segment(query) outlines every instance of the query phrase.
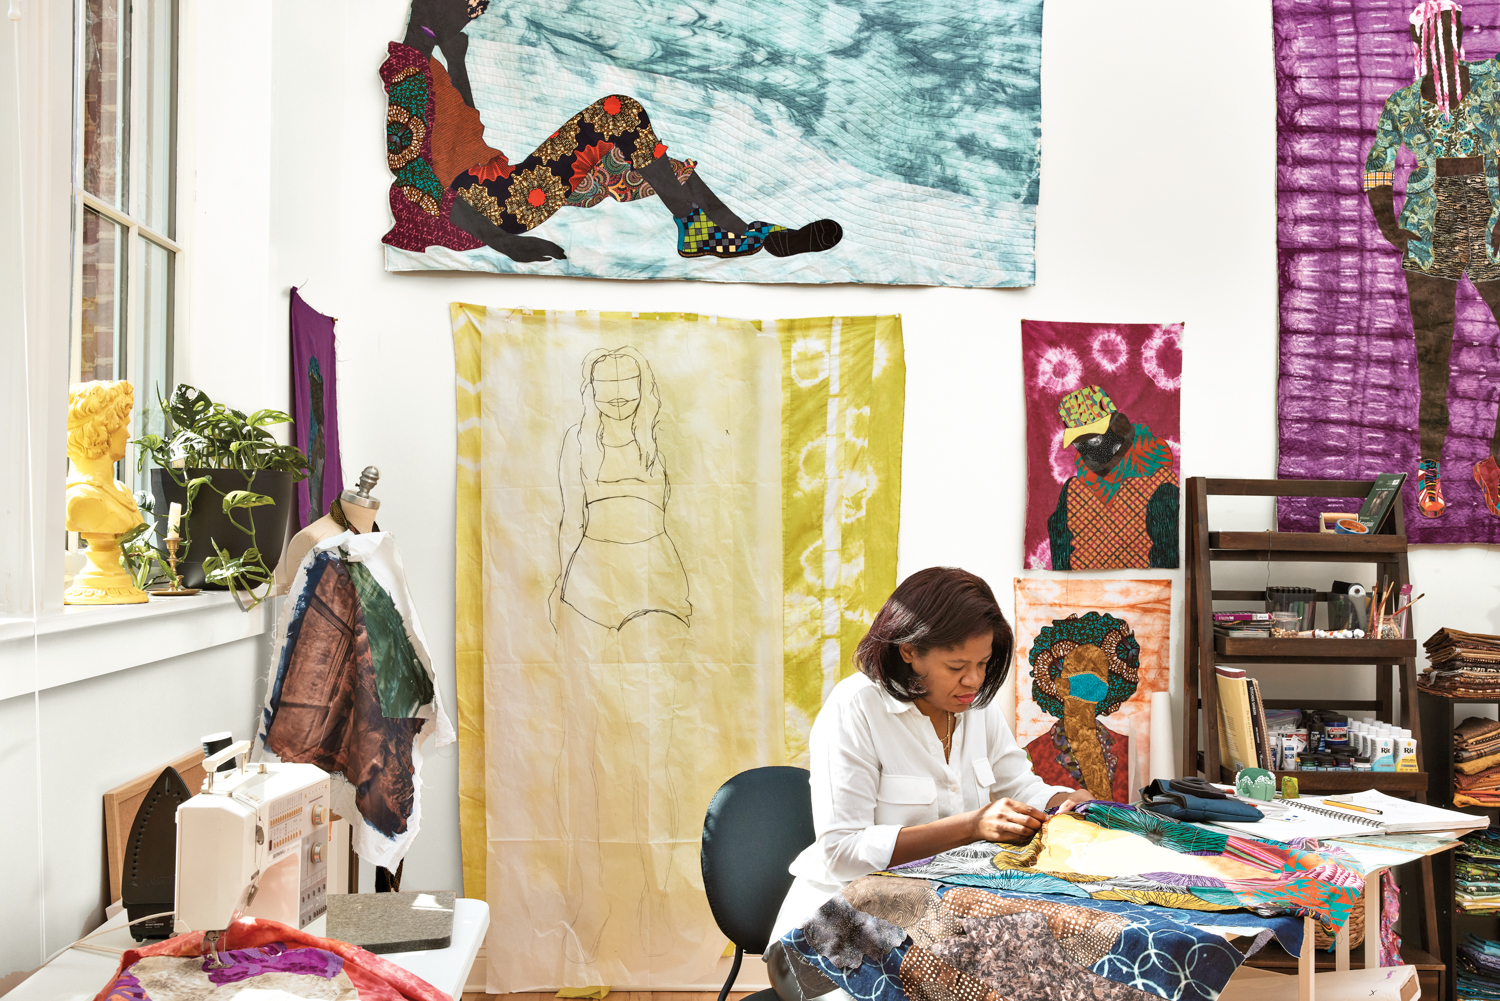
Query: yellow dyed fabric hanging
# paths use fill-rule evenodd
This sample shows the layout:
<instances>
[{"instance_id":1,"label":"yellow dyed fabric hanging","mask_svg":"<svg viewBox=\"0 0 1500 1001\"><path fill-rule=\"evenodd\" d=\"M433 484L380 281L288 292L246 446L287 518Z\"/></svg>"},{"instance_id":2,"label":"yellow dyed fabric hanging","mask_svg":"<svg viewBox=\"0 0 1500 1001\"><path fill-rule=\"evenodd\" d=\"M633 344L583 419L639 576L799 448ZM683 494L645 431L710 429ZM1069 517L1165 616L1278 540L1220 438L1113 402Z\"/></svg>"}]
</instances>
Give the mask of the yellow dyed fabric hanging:
<instances>
[{"instance_id":1,"label":"yellow dyed fabric hanging","mask_svg":"<svg viewBox=\"0 0 1500 1001\"><path fill-rule=\"evenodd\" d=\"M879 608L896 586L905 376L900 316L867 316L781 320L774 323L782 358L782 468L785 738L788 764L807 764L807 735L822 703L835 684L855 670L853 653Z\"/></svg>"}]
</instances>

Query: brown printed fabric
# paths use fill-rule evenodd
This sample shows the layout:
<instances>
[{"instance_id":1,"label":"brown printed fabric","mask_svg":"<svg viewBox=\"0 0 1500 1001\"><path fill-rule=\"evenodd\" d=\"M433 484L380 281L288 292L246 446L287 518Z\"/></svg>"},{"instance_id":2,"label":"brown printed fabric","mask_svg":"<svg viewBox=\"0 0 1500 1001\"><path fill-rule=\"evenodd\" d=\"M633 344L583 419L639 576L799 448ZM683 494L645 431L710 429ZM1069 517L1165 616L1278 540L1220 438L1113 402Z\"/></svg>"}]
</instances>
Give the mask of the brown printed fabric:
<instances>
[{"instance_id":1,"label":"brown printed fabric","mask_svg":"<svg viewBox=\"0 0 1500 1001\"><path fill-rule=\"evenodd\" d=\"M425 720L418 718L386 718L383 713L371 648L359 597L346 565L335 554L322 553L313 561L288 637L271 703L271 714L264 745L286 762L309 763L328 771L341 773L354 789L357 809L371 826L390 838L405 832L415 799L413 745Z\"/></svg>"},{"instance_id":2,"label":"brown printed fabric","mask_svg":"<svg viewBox=\"0 0 1500 1001\"><path fill-rule=\"evenodd\" d=\"M910 935L912 942L899 967L902 988L912 1001L1023 1001L1064 997L1112 1001L1140 1001L1157 996L1108 979L1088 969L1107 955L1129 923L1123 916L1075 905L1000 896L974 888L955 888L940 898L934 882L875 875L856 880L824 905L802 929L807 941L819 954L847 971L890 952Z\"/></svg>"}]
</instances>

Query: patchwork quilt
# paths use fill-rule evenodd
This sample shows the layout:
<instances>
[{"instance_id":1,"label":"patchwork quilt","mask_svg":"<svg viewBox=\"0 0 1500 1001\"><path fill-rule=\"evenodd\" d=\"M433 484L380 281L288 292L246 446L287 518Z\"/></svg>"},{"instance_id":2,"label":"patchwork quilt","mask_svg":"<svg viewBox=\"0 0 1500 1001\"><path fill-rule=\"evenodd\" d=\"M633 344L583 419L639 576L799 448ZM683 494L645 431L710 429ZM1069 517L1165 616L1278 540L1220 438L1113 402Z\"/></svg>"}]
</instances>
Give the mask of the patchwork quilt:
<instances>
[{"instance_id":1,"label":"patchwork quilt","mask_svg":"<svg viewBox=\"0 0 1500 1001\"><path fill-rule=\"evenodd\" d=\"M1346 923L1363 889L1363 875L1348 856L1333 850L1269 843L1210 832L1115 804L1092 803L1082 813L1053 816L1027 845L976 844L857 880L781 941L788 951L806 962L793 964L807 997L839 987L866 1001L1001 1001L1062 996L1107 999L1182 998L1212 1001L1246 956L1274 935L1292 955L1302 951L1302 917L1310 915L1332 932ZM1252 940L1244 951L1225 939L1228 930Z\"/></svg>"}]
</instances>

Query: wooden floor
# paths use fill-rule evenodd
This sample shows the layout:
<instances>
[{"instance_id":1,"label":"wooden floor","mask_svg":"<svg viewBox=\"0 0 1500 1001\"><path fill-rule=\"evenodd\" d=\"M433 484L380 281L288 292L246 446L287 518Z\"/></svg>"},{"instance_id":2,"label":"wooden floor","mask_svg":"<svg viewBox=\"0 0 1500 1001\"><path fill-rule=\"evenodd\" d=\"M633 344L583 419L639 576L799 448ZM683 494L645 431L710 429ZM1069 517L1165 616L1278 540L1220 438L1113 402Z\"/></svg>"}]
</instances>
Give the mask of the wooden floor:
<instances>
[{"instance_id":1,"label":"wooden floor","mask_svg":"<svg viewBox=\"0 0 1500 1001\"><path fill-rule=\"evenodd\" d=\"M611 992L605 1001L717 1001L718 992ZM461 1001L554 1001L554 995L549 993L524 993L502 994L464 993ZM732 991L729 996L729 1001L741 1001L754 991Z\"/></svg>"}]
</instances>

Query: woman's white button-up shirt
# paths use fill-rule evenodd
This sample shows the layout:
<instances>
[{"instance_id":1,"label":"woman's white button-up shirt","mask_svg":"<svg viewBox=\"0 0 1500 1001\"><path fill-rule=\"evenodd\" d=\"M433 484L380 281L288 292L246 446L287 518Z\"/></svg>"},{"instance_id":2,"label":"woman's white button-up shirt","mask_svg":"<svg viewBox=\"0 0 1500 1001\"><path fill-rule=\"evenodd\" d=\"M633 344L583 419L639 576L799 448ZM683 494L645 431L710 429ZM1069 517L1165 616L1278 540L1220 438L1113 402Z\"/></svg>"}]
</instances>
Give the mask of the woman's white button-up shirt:
<instances>
[{"instance_id":1,"label":"woman's white button-up shirt","mask_svg":"<svg viewBox=\"0 0 1500 1001\"><path fill-rule=\"evenodd\" d=\"M1074 790L1045 783L1032 772L1027 754L1017 743L996 702L957 714L948 761L931 722L912 704L895 699L864 674L855 674L836 685L816 718L809 739L809 765L816 840L789 867L797 879L778 918L778 935L801 923L830 895L857 878L889 867L899 830L971 811L1000 798L1010 798L1044 810L1052 796Z\"/></svg>"}]
</instances>

